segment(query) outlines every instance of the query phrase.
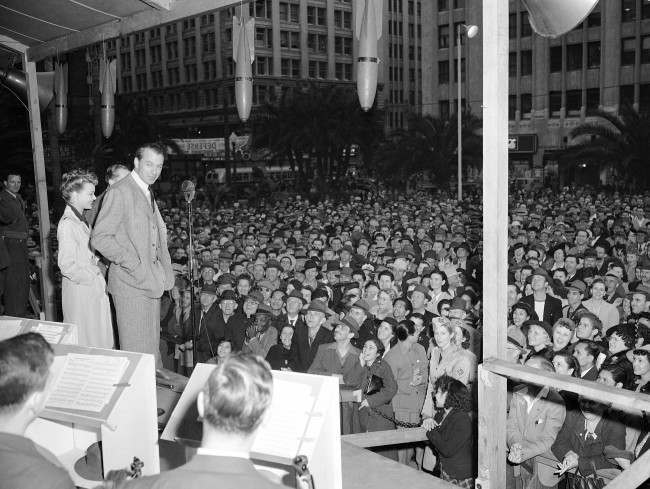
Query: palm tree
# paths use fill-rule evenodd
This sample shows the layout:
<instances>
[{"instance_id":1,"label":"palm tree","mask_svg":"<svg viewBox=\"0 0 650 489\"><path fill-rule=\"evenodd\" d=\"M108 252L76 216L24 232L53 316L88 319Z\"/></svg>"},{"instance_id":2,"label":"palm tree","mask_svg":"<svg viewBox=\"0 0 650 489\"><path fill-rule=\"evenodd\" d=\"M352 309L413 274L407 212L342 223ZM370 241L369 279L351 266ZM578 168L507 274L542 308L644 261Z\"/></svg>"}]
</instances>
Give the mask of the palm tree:
<instances>
[{"instance_id":1,"label":"palm tree","mask_svg":"<svg viewBox=\"0 0 650 489\"><path fill-rule=\"evenodd\" d=\"M602 110L595 111L593 115L601 120L583 124L573 129L570 134L571 139L578 140L578 144L570 146L562 159L576 164L582 161L588 161L601 164L613 164L616 171L629 183L646 186L648 182L647 172L648 158L650 158L650 114L645 113L641 114L626 104L621 106L618 115Z\"/></svg>"},{"instance_id":2,"label":"palm tree","mask_svg":"<svg viewBox=\"0 0 650 489\"><path fill-rule=\"evenodd\" d=\"M411 114L408 118L408 129L393 132L382 146L378 160L379 173L387 177L398 175L400 184L404 186L412 175L424 172L441 184L446 186L457 164L457 124L455 116L448 119L437 118L430 115ZM463 168L480 166L482 161L482 139L478 132L482 123L472 112L464 112L462 116Z\"/></svg>"},{"instance_id":3,"label":"palm tree","mask_svg":"<svg viewBox=\"0 0 650 489\"><path fill-rule=\"evenodd\" d=\"M296 168L301 177L310 179L316 176L318 182L325 183L330 180L340 178L346 171L349 164L352 144L357 144L370 155L371 150L367 149L377 143L380 133L377 131L379 112L374 110L366 114L359 108L355 93L351 88L329 85L325 87L311 82L305 89L285 90L276 105L266 105L266 116L261 124L254 128L254 147L267 147L275 157L286 159L292 168Z\"/></svg>"}]
</instances>

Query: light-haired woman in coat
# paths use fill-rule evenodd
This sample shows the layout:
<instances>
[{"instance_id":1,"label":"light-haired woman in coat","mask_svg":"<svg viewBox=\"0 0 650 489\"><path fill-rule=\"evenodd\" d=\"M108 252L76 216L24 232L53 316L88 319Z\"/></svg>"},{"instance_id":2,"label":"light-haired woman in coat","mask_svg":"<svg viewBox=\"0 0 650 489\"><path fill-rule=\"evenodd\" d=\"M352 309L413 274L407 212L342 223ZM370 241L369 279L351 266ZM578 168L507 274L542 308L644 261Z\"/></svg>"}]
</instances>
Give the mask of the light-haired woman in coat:
<instances>
[{"instance_id":1,"label":"light-haired woman in coat","mask_svg":"<svg viewBox=\"0 0 650 489\"><path fill-rule=\"evenodd\" d=\"M95 196L94 192L97 179L94 174L81 170L75 170L63 175L61 189L62 196L67 205L58 225L57 233L58 243L58 265L62 274L62 305L64 322L77 325L79 345L102 348L113 348L114 344L109 300L106 291L106 284L103 273L98 264L99 260L89 244L91 230L83 215L84 210L91 209Z\"/></svg>"}]
</instances>

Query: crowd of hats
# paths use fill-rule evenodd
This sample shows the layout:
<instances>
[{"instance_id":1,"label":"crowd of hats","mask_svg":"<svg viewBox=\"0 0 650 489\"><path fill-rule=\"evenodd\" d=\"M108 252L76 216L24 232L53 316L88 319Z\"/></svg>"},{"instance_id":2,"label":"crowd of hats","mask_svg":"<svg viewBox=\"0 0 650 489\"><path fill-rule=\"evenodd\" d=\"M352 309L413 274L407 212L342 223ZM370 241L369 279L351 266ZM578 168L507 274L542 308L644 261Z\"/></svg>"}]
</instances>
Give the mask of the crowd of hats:
<instances>
[{"instance_id":1,"label":"crowd of hats","mask_svg":"<svg viewBox=\"0 0 650 489\"><path fill-rule=\"evenodd\" d=\"M315 269L324 274L334 272L340 275L342 281L348 280L356 270L375 273L390 269L395 260L402 259L414 264L431 263L417 273L410 271L407 280L430 273L445 257L450 262L445 271L449 276L459 273L452 263L458 249L463 248L470 254L481 250L481 216L477 197L470 197L460 204L451 199L435 199L423 193L415 193L409 197L393 198L387 194L364 202L352 199L348 202L329 202L311 203L298 197L274 204L261 204L254 208L222 207L216 212L199 206L194 217L194 250L198 259L197 264L211 266L217 271L221 261L233 271L240 264L250 273L250 268L257 264L267 269L273 267L290 276ZM162 200L160 208L168 229L170 253L175 271L179 274L187 274L188 248L188 221L183 211L164 202L164 196L158 195ZM235 284L236 274L224 273L219 275L219 282ZM261 279L255 286L273 288L273 284ZM433 250L434 241L440 241L442 249Z\"/></svg>"}]
</instances>

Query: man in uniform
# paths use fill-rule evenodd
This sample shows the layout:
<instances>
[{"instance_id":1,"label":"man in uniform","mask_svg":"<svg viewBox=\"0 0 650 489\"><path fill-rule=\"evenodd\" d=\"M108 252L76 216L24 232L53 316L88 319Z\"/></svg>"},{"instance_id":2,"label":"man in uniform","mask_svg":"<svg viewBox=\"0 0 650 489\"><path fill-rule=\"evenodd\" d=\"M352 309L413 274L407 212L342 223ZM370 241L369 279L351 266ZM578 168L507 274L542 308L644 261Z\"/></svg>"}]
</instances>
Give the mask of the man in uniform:
<instances>
[{"instance_id":1,"label":"man in uniform","mask_svg":"<svg viewBox=\"0 0 650 489\"><path fill-rule=\"evenodd\" d=\"M29 295L29 268L27 242L28 232L28 224L25 212L26 208L25 203L19 193L21 186L21 176L15 173L7 173L3 179L3 189L0 193L0 237L3 241L8 255L8 267L0 273L0 293L4 293L4 314L12 316L23 317L27 315L27 307Z\"/></svg>"}]
</instances>

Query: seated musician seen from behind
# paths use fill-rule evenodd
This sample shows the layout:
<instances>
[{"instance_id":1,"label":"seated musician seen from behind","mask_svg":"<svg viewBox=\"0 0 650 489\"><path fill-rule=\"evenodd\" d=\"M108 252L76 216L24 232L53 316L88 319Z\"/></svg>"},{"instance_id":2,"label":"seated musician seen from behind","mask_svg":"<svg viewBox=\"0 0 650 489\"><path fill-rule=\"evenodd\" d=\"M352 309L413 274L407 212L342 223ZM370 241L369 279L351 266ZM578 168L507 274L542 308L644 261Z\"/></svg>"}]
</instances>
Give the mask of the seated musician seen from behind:
<instances>
[{"instance_id":1,"label":"seated musician seen from behind","mask_svg":"<svg viewBox=\"0 0 650 489\"><path fill-rule=\"evenodd\" d=\"M237 353L226 357L213 371L197 399L198 414L203 420L203 435L201 443L194 458L181 467L157 475L133 480L126 486L130 489L181 487L185 489L204 489L216 487L223 489L277 489L286 487L272 482L259 473L250 459L250 452L265 415L271 404L273 392L273 380L268 363L255 355Z\"/></svg>"},{"instance_id":2,"label":"seated musician seen from behind","mask_svg":"<svg viewBox=\"0 0 650 489\"><path fill-rule=\"evenodd\" d=\"M26 429L42 411L46 397L45 389L48 382L49 372L54 356L51 348L41 335L36 333L27 333L0 342L0 489L40 489L45 487L55 489L74 489L74 485L67 472L52 453L25 437Z\"/></svg>"}]
</instances>

